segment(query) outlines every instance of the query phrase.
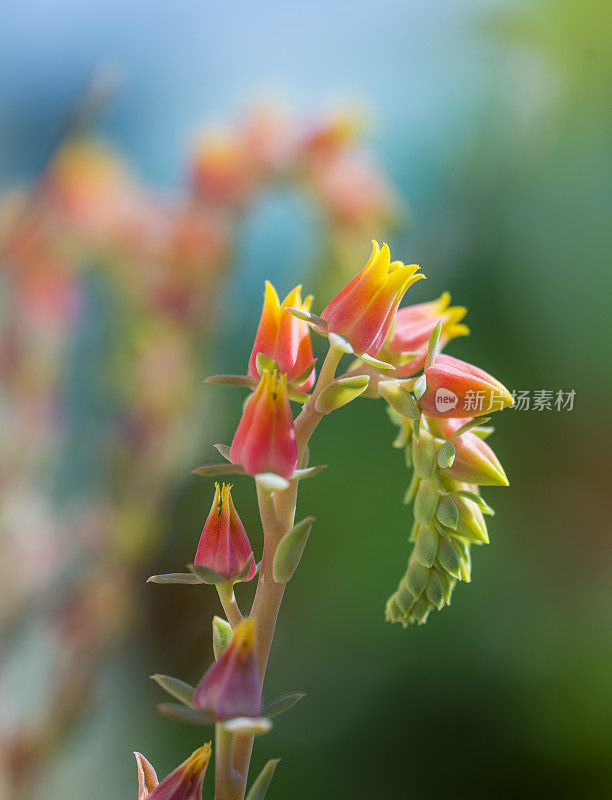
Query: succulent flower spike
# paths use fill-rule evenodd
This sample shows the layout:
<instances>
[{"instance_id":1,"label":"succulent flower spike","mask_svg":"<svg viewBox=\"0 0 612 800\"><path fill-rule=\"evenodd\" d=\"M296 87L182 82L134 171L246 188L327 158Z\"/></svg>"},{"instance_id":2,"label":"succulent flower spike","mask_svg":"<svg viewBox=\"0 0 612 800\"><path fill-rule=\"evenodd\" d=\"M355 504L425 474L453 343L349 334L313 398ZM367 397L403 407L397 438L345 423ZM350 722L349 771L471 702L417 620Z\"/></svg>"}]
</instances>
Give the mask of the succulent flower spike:
<instances>
[{"instance_id":1,"label":"succulent flower spike","mask_svg":"<svg viewBox=\"0 0 612 800\"><path fill-rule=\"evenodd\" d=\"M265 369L256 389L247 402L231 445L230 456L232 463L241 464L245 471L253 476L262 473L273 473L289 479L297 466L297 448L294 424L289 401L286 375Z\"/></svg>"},{"instance_id":2,"label":"succulent flower spike","mask_svg":"<svg viewBox=\"0 0 612 800\"><path fill-rule=\"evenodd\" d=\"M229 644L217 660L205 674L196 688L193 697L196 707L211 714L215 719L221 721L238 717L259 718L261 711L261 692L255 644L256 632L254 619L245 619L237 627Z\"/></svg>"},{"instance_id":3,"label":"succulent flower spike","mask_svg":"<svg viewBox=\"0 0 612 800\"><path fill-rule=\"evenodd\" d=\"M234 506L231 494L231 485L224 483L221 488L215 482L215 494L212 506L204 526L194 561L196 565L204 566L216 572L230 582L240 575L253 552L243 524ZM253 559L251 566L243 580L249 581L255 576L256 568Z\"/></svg>"},{"instance_id":4,"label":"succulent flower spike","mask_svg":"<svg viewBox=\"0 0 612 800\"><path fill-rule=\"evenodd\" d=\"M420 398L419 404L424 413L431 417L469 417L480 416L512 405L514 399L506 387L486 372L464 361L444 354L438 354L433 364L425 370L426 390Z\"/></svg>"},{"instance_id":5,"label":"succulent flower spike","mask_svg":"<svg viewBox=\"0 0 612 800\"><path fill-rule=\"evenodd\" d=\"M201 800L203 783L206 771L211 755L211 744L207 743L192 753L192 755L159 783L153 768L146 758L139 753L135 753L138 767L139 787L138 800L197 800Z\"/></svg>"},{"instance_id":6,"label":"succulent flower spike","mask_svg":"<svg viewBox=\"0 0 612 800\"><path fill-rule=\"evenodd\" d=\"M258 329L249 362L249 375L258 380L260 376L257 361L258 352L272 359L290 382L302 375L313 362L313 354L308 324L286 310L290 307L309 311L312 303L312 294L302 301L301 294L301 286L296 286L281 303L274 287L270 282L266 281L263 307ZM303 392L311 389L315 381L315 374L312 370L301 387Z\"/></svg>"},{"instance_id":7,"label":"succulent flower spike","mask_svg":"<svg viewBox=\"0 0 612 800\"><path fill-rule=\"evenodd\" d=\"M391 329L399 303L409 287L425 275L416 274L418 265L406 265L400 261L390 261L389 247L385 243L381 249L374 240L371 257L363 269L339 293L325 308L320 316L327 322L329 331L346 337L357 355L367 352L375 355L380 351Z\"/></svg>"},{"instance_id":8,"label":"succulent flower spike","mask_svg":"<svg viewBox=\"0 0 612 800\"><path fill-rule=\"evenodd\" d=\"M469 335L469 328L461 322L467 313L467 308L460 306L450 306L451 295L445 291L437 300L400 308L397 312L394 325L385 344L384 352L386 359L394 363L399 361L395 375L401 378L410 377L423 368L427 355L429 339L438 322L442 323L439 344L440 349L455 337ZM413 354L407 362L403 363L401 358L406 354Z\"/></svg>"}]
</instances>

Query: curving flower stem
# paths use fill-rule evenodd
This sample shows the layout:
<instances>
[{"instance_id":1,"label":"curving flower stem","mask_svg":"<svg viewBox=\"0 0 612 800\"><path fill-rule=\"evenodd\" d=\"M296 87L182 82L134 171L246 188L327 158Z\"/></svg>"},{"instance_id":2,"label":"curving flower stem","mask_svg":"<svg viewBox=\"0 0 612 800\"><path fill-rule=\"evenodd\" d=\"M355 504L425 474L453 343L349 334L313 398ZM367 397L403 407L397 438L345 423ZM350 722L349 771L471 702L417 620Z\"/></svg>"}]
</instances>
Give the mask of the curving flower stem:
<instances>
[{"instance_id":1,"label":"curving flower stem","mask_svg":"<svg viewBox=\"0 0 612 800\"><path fill-rule=\"evenodd\" d=\"M220 601L228 621L234 630L243 619L243 616L238 606L235 596L233 585L230 581L229 583L217 584L216 586Z\"/></svg>"},{"instance_id":2,"label":"curving flower stem","mask_svg":"<svg viewBox=\"0 0 612 800\"><path fill-rule=\"evenodd\" d=\"M287 489L271 492L256 481L257 496L264 536L264 549L257 588L250 616L257 621L257 644L261 683L262 688L278 615L286 584L275 583L273 579L273 562L276 549L281 539L294 524L297 500L298 481L293 481ZM298 450L298 465L302 464L309 439L324 415L315 409L316 399L322 390L333 381L337 367L343 355L343 350L330 346L310 399L296 419L295 426ZM233 767L237 776L235 793L228 797L224 796L217 800L240 800L244 798L253 743L253 737L235 736L233 747Z\"/></svg>"}]
</instances>

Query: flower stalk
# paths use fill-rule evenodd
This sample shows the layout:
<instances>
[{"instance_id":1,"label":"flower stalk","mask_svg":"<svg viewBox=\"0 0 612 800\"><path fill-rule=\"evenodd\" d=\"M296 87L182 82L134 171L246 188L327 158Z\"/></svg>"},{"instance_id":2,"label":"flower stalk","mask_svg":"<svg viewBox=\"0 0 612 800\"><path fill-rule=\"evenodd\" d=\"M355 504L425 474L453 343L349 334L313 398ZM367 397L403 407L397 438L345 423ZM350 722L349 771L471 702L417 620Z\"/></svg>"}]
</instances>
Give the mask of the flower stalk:
<instances>
[{"instance_id":1,"label":"flower stalk","mask_svg":"<svg viewBox=\"0 0 612 800\"><path fill-rule=\"evenodd\" d=\"M396 311L404 291L419 278L416 267L390 261L388 248L375 245L367 266L329 303L321 318L310 312L310 299L302 304L298 286L281 304L273 287L268 283L260 325L249 365L250 374L232 383L251 389L230 448L217 444L218 451L232 462L197 468L198 475L250 475L254 480L264 542L254 598L248 616L241 614L234 587L257 574L250 544L232 500L229 486L217 484L215 497L190 573L155 576L157 583L214 583L227 619L214 618L213 641L216 660L194 690L182 681L157 675L158 684L187 705L186 709L164 705L163 712L179 720L216 725L216 800L245 800L254 738L271 729L270 717L287 709L304 695L294 692L262 707L261 701L270 652L284 594L302 556L314 519L310 516L295 524L299 480L319 473L323 467L308 467L308 443L323 418L360 396L384 399L399 430L395 445L404 449L406 462L415 472L405 501L414 503L413 549L405 575L387 605L387 619L395 623L424 622L432 609L449 605L455 583L472 579L470 545L489 542L484 515L493 512L480 496L478 485L508 485L502 466L482 437L487 433L464 407L451 414L447 398L467 399L472 391L494 390L501 398L500 409L511 401L502 384L478 368L437 352L447 341L468 331L461 321L466 310L449 306L450 297L403 311L400 330L394 328ZM302 399L288 380L307 363L314 365L307 326L328 339L329 346L317 378L312 370L296 382L312 391ZM254 783L248 797L263 798L278 762L272 759ZM415 355L401 350L408 345L417 347L423 375L402 377L402 367ZM335 377L344 354L357 357L347 372ZM304 406L294 420L289 401L299 397ZM441 412L430 411L440 390L446 402Z\"/></svg>"}]
</instances>

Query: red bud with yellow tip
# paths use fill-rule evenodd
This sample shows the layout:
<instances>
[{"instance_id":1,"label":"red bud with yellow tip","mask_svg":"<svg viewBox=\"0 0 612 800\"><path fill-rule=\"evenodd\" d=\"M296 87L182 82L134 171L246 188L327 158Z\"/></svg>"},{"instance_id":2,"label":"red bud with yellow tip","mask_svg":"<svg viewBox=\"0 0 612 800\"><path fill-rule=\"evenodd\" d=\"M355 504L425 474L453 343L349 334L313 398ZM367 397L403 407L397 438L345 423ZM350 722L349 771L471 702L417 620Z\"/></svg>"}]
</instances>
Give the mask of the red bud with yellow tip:
<instances>
[{"instance_id":1,"label":"red bud with yellow tip","mask_svg":"<svg viewBox=\"0 0 612 800\"><path fill-rule=\"evenodd\" d=\"M451 466L440 470L443 475L468 484L505 486L509 484L505 471L490 446L480 437L470 430L451 440L456 454ZM448 438L453 436L466 421L462 419L441 419L435 423L435 427L442 435Z\"/></svg>"},{"instance_id":2,"label":"red bud with yellow tip","mask_svg":"<svg viewBox=\"0 0 612 800\"><path fill-rule=\"evenodd\" d=\"M249 558L253 552L245 529L233 503L230 485L223 484L221 488L215 482L215 494L212 506L204 526L194 561L195 565L201 565L213 570L230 582L243 571ZM244 580L249 581L254 577L256 569L254 560Z\"/></svg>"},{"instance_id":3,"label":"red bud with yellow tip","mask_svg":"<svg viewBox=\"0 0 612 800\"><path fill-rule=\"evenodd\" d=\"M459 359L443 354L437 354L433 364L425 370L426 390L419 400L419 404L423 412L430 417L449 417L456 418L481 416L512 405L513 399L511 394L504 385L483 370Z\"/></svg>"},{"instance_id":4,"label":"red bud with yellow tip","mask_svg":"<svg viewBox=\"0 0 612 800\"><path fill-rule=\"evenodd\" d=\"M217 660L207 671L196 688L193 697L196 707L211 714L216 720L221 721L238 717L259 718L261 711L261 691L255 645L256 629L253 619L245 619L237 627L229 644Z\"/></svg>"},{"instance_id":5,"label":"red bud with yellow tip","mask_svg":"<svg viewBox=\"0 0 612 800\"><path fill-rule=\"evenodd\" d=\"M232 463L241 464L246 472L252 475L270 472L289 479L295 470L298 456L294 423L289 401L286 376L277 372L265 370L256 389L247 402L231 445L230 456Z\"/></svg>"}]
</instances>

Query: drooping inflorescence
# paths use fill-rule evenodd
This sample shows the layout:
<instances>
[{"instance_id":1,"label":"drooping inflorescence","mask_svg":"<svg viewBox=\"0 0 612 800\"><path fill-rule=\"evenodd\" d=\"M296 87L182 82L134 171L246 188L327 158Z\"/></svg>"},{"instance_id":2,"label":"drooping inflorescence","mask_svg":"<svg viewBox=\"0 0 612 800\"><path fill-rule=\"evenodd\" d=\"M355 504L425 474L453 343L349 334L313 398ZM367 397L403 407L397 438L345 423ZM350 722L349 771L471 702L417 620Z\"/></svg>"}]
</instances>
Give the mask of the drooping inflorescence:
<instances>
[{"instance_id":1,"label":"drooping inflorescence","mask_svg":"<svg viewBox=\"0 0 612 800\"><path fill-rule=\"evenodd\" d=\"M490 420L481 416L512 405L512 396L504 386L481 369L455 358L438 353L441 337L447 339L468 331L463 325L457 325L457 310L448 309L446 318L438 319L434 312L429 319L430 336L426 352L418 350L403 368L408 371L413 360L420 360L425 369L420 377L407 380L379 382L379 392L390 404L390 419L400 428L393 446L404 449L406 466L413 468L413 478L404 499L406 503L412 503L414 520L409 540L414 544L405 573L386 605L386 616L389 621L406 625L413 622L424 623L432 609L449 605L457 581L471 582L471 545L488 543L489 539L485 516L495 513L480 495L480 485L508 486L507 477L495 454L484 440L493 430L483 425ZM419 335L426 334L427 325L418 319Z\"/></svg>"}]
</instances>

